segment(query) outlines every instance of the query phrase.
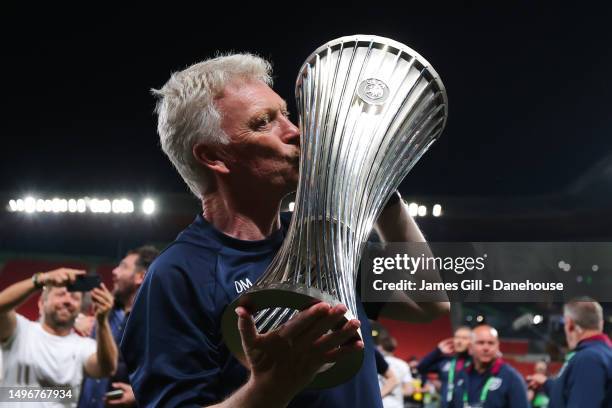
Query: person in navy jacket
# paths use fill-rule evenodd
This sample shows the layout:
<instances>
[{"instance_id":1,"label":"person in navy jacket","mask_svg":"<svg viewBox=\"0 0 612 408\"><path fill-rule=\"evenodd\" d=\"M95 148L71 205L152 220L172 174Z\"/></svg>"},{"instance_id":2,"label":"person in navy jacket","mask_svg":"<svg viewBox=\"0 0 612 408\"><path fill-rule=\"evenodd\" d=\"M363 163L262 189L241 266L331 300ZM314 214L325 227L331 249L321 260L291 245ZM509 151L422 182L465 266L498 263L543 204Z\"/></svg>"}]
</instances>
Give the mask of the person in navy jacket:
<instances>
[{"instance_id":1,"label":"person in navy jacket","mask_svg":"<svg viewBox=\"0 0 612 408\"><path fill-rule=\"evenodd\" d=\"M459 372L467 365L469 365L471 360L468 351L471 339L471 329L466 326L461 326L454 331L454 337L442 340L435 349L421 360L417 367L418 373L425 377L429 373L437 373L441 382L441 386L440 393L441 399L440 408L446 408L452 399L454 384ZM449 388L449 381L451 384Z\"/></svg>"},{"instance_id":2,"label":"person in navy jacket","mask_svg":"<svg viewBox=\"0 0 612 408\"><path fill-rule=\"evenodd\" d=\"M472 364L463 369L460 373L455 386L452 400L448 407L461 408L529 408L526 383L518 372L500 358L499 341L496 329L488 325L481 325L473 328L470 349Z\"/></svg>"},{"instance_id":3,"label":"person in navy jacket","mask_svg":"<svg viewBox=\"0 0 612 408\"><path fill-rule=\"evenodd\" d=\"M248 53L221 56L199 63L173 75L157 94L158 129L162 148L192 191L201 201L203 211L153 263L140 290L128 321L122 344L134 391L140 406L182 407L205 406L241 408L252 407L329 407L374 408L382 406L374 362L374 349L366 313L407 320L428 320L449 310L448 302L416 303L407 298L401 302L373 305L358 303L358 315L333 332L328 332L344 318L347 306L319 303L302 311L286 324L267 334L258 334L250 311L242 307L235 309L246 357L244 366L230 354L221 336L220 321L225 307L261 276L280 247L288 228L288 217L281 217L280 204L283 197L296 189L300 162L300 132L289 119L285 101L271 89L271 65L266 61ZM318 391L302 391L322 366L364 348L364 363L355 377L340 386ZM377 223L379 235L386 241L425 241L403 202L397 197L383 212ZM352 340L360 326L364 340Z\"/></svg>"},{"instance_id":4,"label":"person in navy jacket","mask_svg":"<svg viewBox=\"0 0 612 408\"><path fill-rule=\"evenodd\" d=\"M601 305L592 299L584 298L570 301L564 307L564 328L568 346L571 351L566 357L566 361L555 379L548 379L540 373L529 377L530 387L537 388L542 385L550 399L549 408L607 408L612 407L612 345L609 338L603 332L603 311Z\"/></svg>"}]
</instances>

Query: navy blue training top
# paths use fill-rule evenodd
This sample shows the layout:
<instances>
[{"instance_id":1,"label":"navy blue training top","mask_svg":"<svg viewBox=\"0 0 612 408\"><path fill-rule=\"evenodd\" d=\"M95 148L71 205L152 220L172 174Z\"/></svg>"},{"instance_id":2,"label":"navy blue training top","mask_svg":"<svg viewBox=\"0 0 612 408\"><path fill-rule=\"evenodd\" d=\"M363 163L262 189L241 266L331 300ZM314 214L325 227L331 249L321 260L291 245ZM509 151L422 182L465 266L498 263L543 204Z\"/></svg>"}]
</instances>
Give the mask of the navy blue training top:
<instances>
[{"instance_id":1,"label":"navy blue training top","mask_svg":"<svg viewBox=\"0 0 612 408\"><path fill-rule=\"evenodd\" d=\"M200 215L177 238L152 264L140 289L130 314L121 346L130 374L131 383L140 406L183 407L210 405L222 401L247 381L248 372L231 354L223 343L220 324L224 308L238 296L263 273L280 247L288 228L290 214L282 214L282 228L263 241L245 241L232 238L218 231ZM331 407L374 408L382 406L376 371L371 329L362 304L358 302L358 313L365 344L365 358L360 371L348 382L330 389L300 392L288 407Z\"/></svg>"},{"instance_id":2,"label":"navy blue training top","mask_svg":"<svg viewBox=\"0 0 612 408\"><path fill-rule=\"evenodd\" d=\"M464 408L463 395L466 390L469 404L477 406L480 402L481 392L490 377L492 378L486 398L482 406L484 408L529 408L529 404L527 396L527 387L525 382L519 373L510 365L498 360L491 368L480 374L474 367L473 364L459 373L459 377L455 385L452 402L447 406L455 408Z\"/></svg>"},{"instance_id":3,"label":"navy blue training top","mask_svg":"<svg viewBox=\"0 0 612 408\"><path fill-rule=\"evenodd\" d=\"M612 345L606 335L599 335L581 341L575 349L575 353L562 368L556 379L547 381L544 388L550 399L549 408L556 408L574 407L587 408L612 407Z\"/></svg>"},{"instance_id":4,"label":"navy blue training top","mask_svg":"<svg viewBox=\"0 0 612 408\"><path fill-rule=\"evenodd\" d=\"M449 373L453 356L446 356L437 346L433 351L428 354L421 360L417 366L418 373L426 379L428 373L437 373L441 384L440 393L440 408L446 408L448 405L447 397ZM463 369L466 363L470 361L470 357L467 353L463 353L457 357L457 361L455 369L455 373L454 382L456 382L459 376L459 372Z\"/></svg>"}]
</instances>

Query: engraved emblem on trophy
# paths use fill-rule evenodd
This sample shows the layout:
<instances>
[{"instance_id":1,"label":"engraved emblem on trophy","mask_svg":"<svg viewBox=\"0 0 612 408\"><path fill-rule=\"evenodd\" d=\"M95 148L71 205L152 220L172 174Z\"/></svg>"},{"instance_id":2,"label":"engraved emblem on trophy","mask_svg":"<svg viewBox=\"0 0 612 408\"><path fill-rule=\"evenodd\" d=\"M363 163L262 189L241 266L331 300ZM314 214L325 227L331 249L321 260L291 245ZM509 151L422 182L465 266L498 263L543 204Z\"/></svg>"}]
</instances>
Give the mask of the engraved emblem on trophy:
<instances>
[{"instance_id":1,"label":"engraved emblem on trophy","mask_svg":"<svg viewBox=\"0 0 612 408\"><path fill-rule=\"evenodd\" d=\"M444 86L436 72L422 56L402 43L374 35L353 35L332 40L318 48L306 59L298 75L295 89L301 134L300 174L293 216L283 244L268 268L256 283L227 307L222 320L222 329L225 342L231 352L240 358L243 352L234 309L241 304L252 312L259 332L264 333L275 329L290 319L299 311L321 301L334 305L341 303L347 306L346 321L358 317L356 283L361 255L368 236L385 203L411 169L443 131L447 116L447 98ZM323 367L310 385L310 389L332 387L348 380L360 369L363 359L362 352Z\"/></svg>"}]
</instances>

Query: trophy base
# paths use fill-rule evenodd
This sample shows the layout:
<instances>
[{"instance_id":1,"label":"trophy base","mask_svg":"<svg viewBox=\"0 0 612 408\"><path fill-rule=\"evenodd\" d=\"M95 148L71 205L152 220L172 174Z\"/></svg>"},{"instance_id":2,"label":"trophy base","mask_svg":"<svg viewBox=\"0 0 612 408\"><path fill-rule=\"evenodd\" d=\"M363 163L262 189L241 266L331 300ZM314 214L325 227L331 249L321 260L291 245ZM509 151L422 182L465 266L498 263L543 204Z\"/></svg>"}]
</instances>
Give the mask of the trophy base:
<instances>
[{"instance_id":1,"label":"trophy base","mask_svg":"<svg viewBox=\"0 0 612 408\"><path fill-rule=\"evenodd\" d=\"M240 335L237 326L238 318L234 310L239 306L245 307L254 315L258 312L265 309L286 308L300 311L322 301L334 306L340 303L337 299L315 288L289 284L280 283L268 285L264 288L254 288L238 298L228 305L222 317L221 327L225 344L238 360L244 361L245 358ZM349 380L358 372L363 362L364 354L363 350L345 356L336 363L328 364L323 367L308 386L309 389L320 389L333 387ZM348 309L341 324L355 318ZM359 328L358 333L360 340L364 339Z\"/></svg>"}]
</instances>

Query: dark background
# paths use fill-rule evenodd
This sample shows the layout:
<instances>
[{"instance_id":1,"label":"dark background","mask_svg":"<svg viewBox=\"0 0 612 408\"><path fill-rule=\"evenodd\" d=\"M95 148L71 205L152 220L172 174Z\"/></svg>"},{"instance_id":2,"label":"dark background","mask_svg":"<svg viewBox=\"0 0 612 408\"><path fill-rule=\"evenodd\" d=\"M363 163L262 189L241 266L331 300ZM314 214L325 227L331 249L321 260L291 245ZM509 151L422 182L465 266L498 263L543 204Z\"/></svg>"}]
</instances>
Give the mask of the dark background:
<instances>
[{"instance_id":1,"label":"dark background","mask_svg":"<svg viewBox=\"0 0 612 408\"><path fill-rule=\"evenodd\" d=\"M293 106L293 85L300 65L315 48L336 37L358 33L384 35L411 46L429 60L441 76L449 96L449 118L445 132L400 186L405 196L442 202L448 218L420 223L430 238L441 240L519 240L606 239L610 236L612 192L612 38L610 5L594 7L583 3L572 8L525 1L503 6L474 2L432 3L428 6L379 2L320 8L310 3L231 5L222 10L167 3L130 10L112 5L96 9L41 9L32 5L6 6L2 14L2 117L0 133L3 137L0 190L7 198L77 194L188 195L185 186L159 148L150 89L162 86L171 73L221 51L252 51L272 60L275 68L275 90ZM80 216L33 221L20 215L3 213L1 242L4 250L71 251L74 247L66 242L51 243L56 228L64 228L66 241L77 228L87 229L93 219ZM113 229L105 233L105 222L95 227L104 240L120 235L168 242L197 212L197 202L189 198L183 216L160 228L162 221L112 221ZM516 223L526 213L533 219Z\"/></svg>"}]
</instances>

